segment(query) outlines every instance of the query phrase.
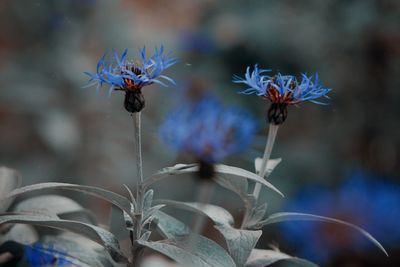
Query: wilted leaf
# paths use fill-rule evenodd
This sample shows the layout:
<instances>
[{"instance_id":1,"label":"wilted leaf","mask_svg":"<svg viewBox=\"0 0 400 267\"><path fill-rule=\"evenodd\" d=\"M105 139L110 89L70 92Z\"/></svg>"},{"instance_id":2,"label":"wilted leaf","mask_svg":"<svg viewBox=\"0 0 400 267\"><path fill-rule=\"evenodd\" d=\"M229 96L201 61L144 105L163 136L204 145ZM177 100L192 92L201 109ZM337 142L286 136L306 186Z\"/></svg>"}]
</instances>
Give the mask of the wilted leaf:
<instances>
[{"instance_id":1,"label":"wilted leaf","mask_svg":"<svg viewBox=\"0 0 400 267\"><path fill-rule=\"evenodd\" d=\"M191 235L191 236L153 242L147 242L139 241L139 244L160 252L165 255L186 266L213 267L232 267L236 266L233 260L223 248L213 241L204 237L197 235Z\"/></svg>"},{"instance_id":2,"label":"wilted leaf","mask_svg":"<svg viewBox=\"0 0 400 267\"><path fill-rule=\"evenodd\" d=\"M153 202L169 205L167 206L172 206L183 209L196 212L203 214L211 219L217 225L233 225L234 221L233 217L228 211L221 207L214 205L210 204L206 204L194 202L182 202L170 200L156 200Z\"/></svg>"},{"instance_id":3,"label":"wilted leaf","mask_svg":"<svg viewBox=\"0 0 400 267\"><path fill-rule=\"evenodd\" d=\"M38 183L40 184L35 184L16 189L11 192L7 195L0 199L0 203L5 200L10 199L23 194L34 191L49 189L59 189L76 191L84 193L98 197L107 201L113 204L129 214L131 213L131 202L125 197L110 191L97 187L80 185L64 183Z\"/></svg>"},{"instance_id":4,"label":"wilted leaf","mask_svg":"<svg viewBox=\"0 0 400 267\"><path fill-rule=\"evenodd\" d=\"M246 230L236 229L229 226L223 225L215 226L215 228L223 235L227 245L230 256L233 258L238 267L244 266L251 252L257 243L258 240L262 233L261 230L254 231L250 230Z\"/></svg>"},{"instance_id":5,"label":"wilted leaf","mask_svg":"<svg viewBox=\"0 0 400 267\"><path fill-rule=\"evenodd\" d=\"M266 219L259 222L256 226L257 228L261 228L266 225L276 223L287 221L303 221L307 220L320 221L332 223L337 223L351 228L359 232L363 235L384 252L388 257L388 254L381 244L370 234L366 231L359 227L347 222L332 218L321 216L310 214L290 212L282 212L276 213L271 215Z\"/></svg>"},{"instance_id":6,"label":"wilted leaf","mask_svg":"<svg viewBox=\"0 0 400 267\"><path fill-rule=\"evenodd\" d=\"M268 266L279 261L285 260L283 261L290 262L294 264L293 266L314 267L318 267L315 264L306 260L294 257L291 256L281 252L280 251L270 250L253 249L247 262L244 267L259 267Z\"/></svg>"},{"instance_id":7,"label":"wilted leaf","mask_svg":"<svg viewBox=\"0 0 400 267\"><path fill-rule=\"evenodd\" d=\"M15 170L5 167L0 167L0 199L16 188L18 188L21 184L21 178L19 174ZM6 200L0 200L0 212L2 212L6 211L14 199L15 198L10 198Z\"/></svg>"},{"instance_id":8,"label":"wilted leaf","mask_svg":"<svg viewBox=\"0 0 400 267\"><path fill-rule=\"evenodd\" d=\"M7 223L17 223L35 225L53 228L70 231L86 237L93 241L97 242L106 248L110 254L113 259L118 262L125 262L126 258L119 249L119 245L118 241L113 234L99 227L75 221L60 220L50 216L29 214L5 214L0 216L0 224Z\"/></svg>"}]
</instances>

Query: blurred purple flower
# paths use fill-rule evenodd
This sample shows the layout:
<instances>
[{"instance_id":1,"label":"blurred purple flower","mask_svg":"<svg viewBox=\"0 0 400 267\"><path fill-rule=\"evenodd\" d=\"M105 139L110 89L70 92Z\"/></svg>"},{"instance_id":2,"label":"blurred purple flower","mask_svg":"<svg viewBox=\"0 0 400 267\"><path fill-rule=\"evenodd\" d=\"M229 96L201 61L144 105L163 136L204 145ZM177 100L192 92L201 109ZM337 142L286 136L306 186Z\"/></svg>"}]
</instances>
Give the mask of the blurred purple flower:
<instances>
[{"instance_id":1,"label":"blurred purple flower","mask_svg":"<svg viewBox=\"0 0 400 267\"><path fill-rule=\"evenodd\" d=\"M284 210L317 214L345 220L360 226L367 230L385 246L397 245L400 240L400 230L397 225L400 218L400 185L383 180L378 177L372 177L362 172L358 172L353 175L340 186L336 192L327 188L315 186L309 186L304 189L287 203ZM299 256L307 258L317 262L324 263L337 253L346 249L368 249L372 244L359 234L338 225L318 222L287 222L281 224L283 234L287 240L291 242L297 250Z\"/></svg>"},{"instance_id":2,"label":"blurred purple flower","mask_svg":"<svg viewBox=\"0 0 400 267\"><path fill-rule=\"evenodd\" d=\"M197 103L189 102L185 103L175 111L169 114L161 127L161 134L164 141L172 147L179 151L191 153L200 159L206 162L213 163L217 162L232 154L240 152L247 148L251 141L255 131L255 122L247 113L237 108L224 108L215 98L209 97L205 97Z\"/></svg>"},{"instance_id":3,"label":"blurred purple flower","mask_svg":"<svg viewBox=\"0 0 400 267\"><path fill-rule=\"evenodd\" d=\"M166 69L174 65L177 61L176 59L164 54L164 48L162 45L160 49L156 48L154 54L149 58L146 57L146 50L144 46L139 52L139 61L126 60L127 50L126 48L120 58L114 49L113 51L115 62L109 62L105 60L106 53L98 62L95 73L87 72L84 73L90 77L89 83L86 87L97 85L97 91L101 88L103 84L110 85L109 94L114 90L131 91L141 90L142 87L155 83L165 86L167 86L167 84L163 82L166 81L175 84L172 78L160 74ZM165 81L161 81L162 78Z\"/></svg>"},{"instance_id":4,"label":"blurred purple flower","mask_svg":"<svg viewBox=\"0 0 400 267\"><path fill-rule=\"evenodd\" d=\"M30 267L54 266L66 266L72 263L64 257L66 255L54 249L52 245L46 245L39 243L34 244L29 246L25 246L25 256Z\"/></svg>"}]
</instances>

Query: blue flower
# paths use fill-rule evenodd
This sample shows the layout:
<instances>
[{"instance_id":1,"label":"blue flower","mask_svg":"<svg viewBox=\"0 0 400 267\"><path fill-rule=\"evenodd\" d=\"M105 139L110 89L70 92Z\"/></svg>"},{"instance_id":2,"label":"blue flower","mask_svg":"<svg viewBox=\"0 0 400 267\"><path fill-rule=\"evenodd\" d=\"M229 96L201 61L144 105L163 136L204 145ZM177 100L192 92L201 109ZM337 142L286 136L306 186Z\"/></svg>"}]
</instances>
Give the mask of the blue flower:
<instances>
[{"instance_id":1,"label":"blue flower","mask_svg":"<svg viewBox=\"0 0 400 267\"><path fill-rule=\"evenodd\" d=\"M248 114L237 108L225 108L215 99L211 97L206 97L195 103L184 103L180 108L169 114L161 127L161 134L164 141L172 147L179 151L191 153L205 162L214 163L221 160L230 155L245 150L250 143L256 128L253 120Z\"/></svg>"},{"instance_id":2,"label":"blue flower","mask_svg":"<svg viewBox=\"0 0 400 267\"><path fill-rule=\"evenodd\" d=\"M48 246L40 243L36 243L29 246L25 246L25 256L30 267L54 266L66 266L72 263L66 259L64 254L54 249L55 248L51 245Z\"/></svg>"},{"instance_id":3,"label":"blue flower","mask_svg":"<svg viewBox=\"0 0 400 267\"><path fill-rule=\"evenodd\" d=\"M250 73L250 67L247 68L244 79L236 75L232 78L234 83L242 83L249 87L239 93L248 95L253 93L265 99L269 100L274 104L297 104L304 101L308 101L319 104L325 104L315 100L321 97L329 98L327 95L331 89L323 87L320 83L317 73L310 76L303 74L301 76L301 80L297 80L296 76L290 75L283 75L280 73L272 76L264 74L271 71L264 69L259 69L257 65L255 65L253 71Z\"/></svg>"},{"instance_id":4,"label":"blue flower","mask_svg":"<svg viewBox=\"0 0 400 267\"><path fill-rule=\"evenodd\" d=\"M164 49L162 45L160 49L156 48L154 54L149 58L146 57L146 51L145 47L139 50L139 61L126 60L127 50L126 48L120 58L114 49L113 52L115 62L109 62L105 60L106 54L98 61L95 73L86 72L84 73L90 77L89 84L85 87L97 85L97 91L105 84L110 85L109 92L110 94L113 90L132 91L140 91L143 86L145 86L156 83L163 86L167 86L166 82L174 83L173 79L162 74L163 71L176 63L176 59L164 54Z\"/></svg>"},{"instance_id":5,"label":"blue flower","mask_svg":"<svg viewBox=\"0 0 400 267\"><path fill-rule=\"evenodd\" d=\"M384 181L379 177L374 177L362 172L354 174L335 191L325 187L313 186L306 187L287 203L283 210L309 213L337 218L359 225L365 229L386 246L396 246L400 240L400 231L398 224L400 217L400 185L388 181ZM298 251L298 255L320 263L323 265L333 256L344 249L365 250L372 246L361 234L338 225L318 222L287 222L281 224L283 234Z\"/></svg>"}]
</instances>

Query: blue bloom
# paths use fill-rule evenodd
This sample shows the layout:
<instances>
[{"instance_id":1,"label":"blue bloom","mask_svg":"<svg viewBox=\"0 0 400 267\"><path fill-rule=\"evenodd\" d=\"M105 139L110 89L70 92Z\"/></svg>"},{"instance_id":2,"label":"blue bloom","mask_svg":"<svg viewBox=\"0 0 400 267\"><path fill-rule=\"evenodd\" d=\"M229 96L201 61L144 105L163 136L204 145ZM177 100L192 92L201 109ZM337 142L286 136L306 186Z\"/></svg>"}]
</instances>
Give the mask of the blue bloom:
<instances>
[{"instance_id":1,"label":"blue bloom","mask_svg":"<svg viewBox=\"0 0 400 267\"><path fill-rule=\"evenodd\" d=\"M66 259L64 254L54 249L55 248L51 245L48 246L40 243L36 243L30 246L25 246L25 256L30 267L54 266L66 266L72 263Z\"/></svg>"},{"instance_id":2,"label":"blue bloom","mask_svg":"<svg viewBox=\"0 0 400 267\"><path fill-rule=\"evenodd\" d=\"M286 204L285 210L290 211L310 213L332 217L351 222L364 228L386 246L397 246L400 241L400 231L398 224L400 217L400 185L383 180L379 177L372 177L362 172L354 174L335 191L325 187L309 186L304 189ZM360 234L339 225L317 222L287 222L281 224L283 234L296 248L299 256L324 264L337 253L345 249L364 250L371 247L371 243Z\"/></svg>"},{"instance_id":3,"label":"blue bloom","mask_svg":"<svg viewBox=\"0 0 400 267\"><path fill-rule=\"evenodd\" d=\"M271 70L259 69L257 65L255 65L253 71L250 72L250 67L247 68L244 79L235 75L232 82L244 84L248 87L239 93L248 95L253 93L276 104L297 104L304 101L308 101L319 104L325 104L315 100L321 97L329 98L327 95L331 89L323 87L320 83L317 73L308 77L305 73L301 75L301 80L298 80L294 75L283 75L280 73L272 76L264 74Z\"/></svg>"},{"instance_id":4,"label":"blue bloom","mask_svg":"<svg viewBox=\"0 0 400 267\"><path fill-rule=\"evenodd\" d=\"M243 151L250 144L256 128L253 119L246 113L236 108L225 108L215 99L211 97L206 97L195 103L184 103L180 108L169 114L161 127L161 135L165 142L177 150L190 153L194 155L205 162L214 163L221 160L229 155Z\"/></svg>"},{"instance_id":5,"label":"blue bloom","mask_svg":"<svg viewBox=\"0 0 400 267\"><path fill-rule=\"evenodd\" d=\"M105 60L106 54L98 61L95 73L86 72L84 73L90 77L88 86L97 85L97 91L105 84L110 85L109 94L114 90L131 91L141 90L141 87L156 83L163 86L167 86L166 82L174 83L173 79L162 74L163 71L176 63L176 59L164 54L164 49L162 45L160 49L156 48L154 54L148 58L146 56L146 51L145 47L139 50L139 61L126 60L128 50L126 48L120 57L113 49L114 59L115 62L109 62Z\"/></svg>"}]
</instances>

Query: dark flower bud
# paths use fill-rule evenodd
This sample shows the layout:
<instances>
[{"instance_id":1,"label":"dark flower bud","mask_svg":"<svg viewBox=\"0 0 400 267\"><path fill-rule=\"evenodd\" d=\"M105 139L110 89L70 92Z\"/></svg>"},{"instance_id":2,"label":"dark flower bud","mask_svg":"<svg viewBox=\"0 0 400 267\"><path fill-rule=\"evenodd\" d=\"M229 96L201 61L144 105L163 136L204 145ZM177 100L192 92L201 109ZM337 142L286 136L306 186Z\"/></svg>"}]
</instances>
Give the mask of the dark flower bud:
<instances>
[{"instance_id":1,"label":"dark flower bud","mask_svg":"<svg viewBox=\"0 0 400 267\"><path fill-rule=\"evenodd\" d=\"M135 89L137 90L129 90L125 91L124 107L128 112L133 113L140 112L145 106L145 100L143 95L140 89Z\"/></svg>"},{"instance_id":2,"label":"dark flower bud","mask_svg":"<svg viewBox=\"0 0 400 267\"><path fill-rule=\"evenodd\" d=\"M286 120L287 116L287 104L285 103L272 103L268 111L267 118L267 122L270 123L277 125L279 125L283 123Z\"/></svg>"},{"instance_id":3,"label":"dark flower bud","mask_svg":"<svg viewBox=\"0 0 400 267\"><path fill-rule=\"evenodd\" d=\"M199 163L199 169L197 173L197 177L201 180L210 180L214 177L215 173L215 167L212 163L204 161L205 160L200 160Z\"/></svg>"}]
</instances>

